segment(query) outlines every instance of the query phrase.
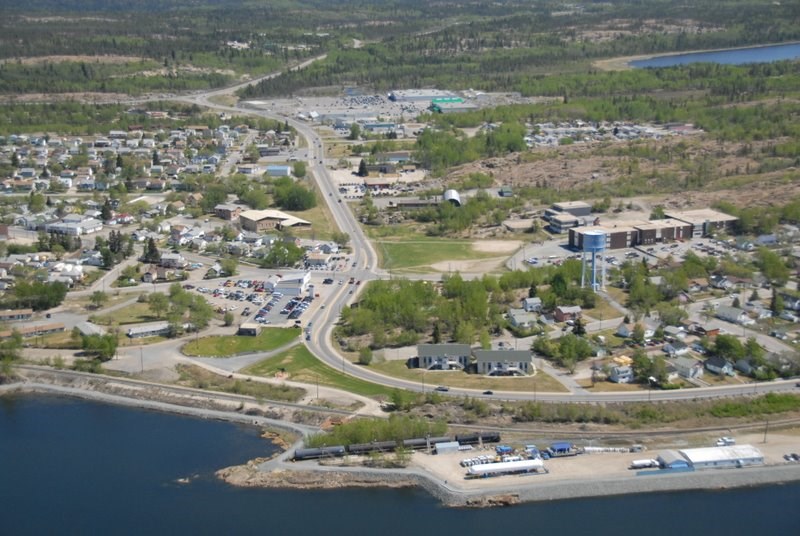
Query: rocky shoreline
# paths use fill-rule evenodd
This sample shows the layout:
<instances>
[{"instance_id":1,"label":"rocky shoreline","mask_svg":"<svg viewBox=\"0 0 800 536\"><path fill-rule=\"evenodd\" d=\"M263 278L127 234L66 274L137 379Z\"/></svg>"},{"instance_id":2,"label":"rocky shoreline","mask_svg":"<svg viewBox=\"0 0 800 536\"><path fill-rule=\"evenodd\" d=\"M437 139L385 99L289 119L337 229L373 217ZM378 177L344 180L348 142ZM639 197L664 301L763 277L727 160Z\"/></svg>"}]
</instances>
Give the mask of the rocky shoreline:
<instances>
[{"instance_id":1,"label":"rocky shoreline","mask_svg":"<svg viewBox=\"0 0 800 536\"><path fill-rule=\"evenodd\" d=\"M243 465L225 468L216 473L217 477L234 486L295 489L390 488L421 487L448 507L477 508L510 506L523 503L660 492L677 492L695 490L715 490L783 484L800 480L800 465L750 467L742 469L721 469L684 473L622 478L588 478L580 480L531 481L515 486L481 490L465 490L414 469L399 469L387 470L356 468L334 468L307 466L263 470L259 467L266 460L258 459Z\"/></svg>"}]
</instances>

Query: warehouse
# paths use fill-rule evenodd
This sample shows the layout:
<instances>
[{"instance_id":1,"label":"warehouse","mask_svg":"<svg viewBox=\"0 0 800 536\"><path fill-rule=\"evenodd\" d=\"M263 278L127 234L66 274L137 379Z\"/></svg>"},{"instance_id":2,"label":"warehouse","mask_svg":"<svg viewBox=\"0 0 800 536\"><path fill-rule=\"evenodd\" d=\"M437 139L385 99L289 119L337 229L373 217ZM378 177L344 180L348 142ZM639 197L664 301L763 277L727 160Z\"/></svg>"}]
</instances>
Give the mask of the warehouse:
<instances>
[{"instance_id":1,"label":"warehouse","mask_svg":"<svg viewBox=\"0 0 800 536\"><path fill-rule=\"evenodd\" d=\"M570 230L581 225L582 221L570 214L564 213L565 214L559 213L551 216L549 219L549 229L554 233L560 234L568 230Z\"/></svg>"},{"instance_id":2,"label":"warehouse","mask_svg":"<svg viewBox=\"0 0 800 536\"><path fill-rule=\"evenodd\" d=\"M690 463L678 451L670 450L667 450L660 452L657 458L659 465L662 469L685 470L691 469Z\"/></svg>"},{"instance_id":3,"label":"warehouse","mask_svg":"<svg viewBox=\"0 0 800 536\"><path fill-rule=\"evenodd\" d=\"M764 456L759 450L751 445L735 445L731 446L727 446L687 449L678 451L688 462L694 469L704 469L742 467L760 465L764 465Z\"/></svg>"}]
</instances>

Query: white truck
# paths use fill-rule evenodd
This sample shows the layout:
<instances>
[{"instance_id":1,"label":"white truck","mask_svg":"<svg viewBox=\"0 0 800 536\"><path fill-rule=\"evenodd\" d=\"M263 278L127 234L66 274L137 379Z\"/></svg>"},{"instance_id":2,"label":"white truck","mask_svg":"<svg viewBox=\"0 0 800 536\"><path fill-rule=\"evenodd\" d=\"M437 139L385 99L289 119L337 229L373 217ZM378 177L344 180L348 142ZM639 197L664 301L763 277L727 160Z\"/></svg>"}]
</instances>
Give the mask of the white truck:
<instances>
[{"instance_id":1,"label":"white truck","mask_svg":"<svg viewBox=\"0 0 800 536\"><path fill-rule=\"evenodd\" d=\"M642 459L638 460L633 460L628 468L633 470L651 468L660 466L659 465L658 461L654 459Z\"/></svg>"}]
</instances>

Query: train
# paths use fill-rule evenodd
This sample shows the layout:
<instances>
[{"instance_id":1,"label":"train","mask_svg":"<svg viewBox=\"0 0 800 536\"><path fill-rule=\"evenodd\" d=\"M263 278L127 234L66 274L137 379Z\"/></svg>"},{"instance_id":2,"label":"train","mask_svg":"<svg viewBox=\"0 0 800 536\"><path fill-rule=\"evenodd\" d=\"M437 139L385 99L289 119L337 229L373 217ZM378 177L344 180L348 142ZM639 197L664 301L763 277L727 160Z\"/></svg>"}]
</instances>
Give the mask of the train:
<instances>
[{"instance_id":1,"label":"train","mask_svg":"<svg viewBox=\"0 0 800 536\"><path fill-rule=\"evenodd\" d=\"M496 432L480 432L482 433L459 434L454 437L447 436L423 438L415 438L398 441L385 441L356 444L319 447L315 448L299 448L294 451L293 461L299 461L339 457L347 455L366 455L374 452L385 453L394 452L399 447L409 450L416 450L425 449L438 443L457 441L461 445L474 445L482 443L496 443L500 441L500 434Z\"/></svg>"}]
</instances>

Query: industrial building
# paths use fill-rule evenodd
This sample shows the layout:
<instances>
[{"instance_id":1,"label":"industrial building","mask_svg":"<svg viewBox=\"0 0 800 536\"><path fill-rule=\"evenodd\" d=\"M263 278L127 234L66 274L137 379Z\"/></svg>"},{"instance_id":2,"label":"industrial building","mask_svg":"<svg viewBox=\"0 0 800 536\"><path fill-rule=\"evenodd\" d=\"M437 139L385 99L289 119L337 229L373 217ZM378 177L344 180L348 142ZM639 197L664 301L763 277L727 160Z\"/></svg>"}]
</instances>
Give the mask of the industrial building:
<instances>
[{"instance_id":1,"label":"industrial building","mask_svg":"<svg viewBox=\"0 0 800 536\"><path fill-rule=\"evenodd\" d=\"M734 445L730 446L723 446L680 450L679 453L691 464L694 469L725 468L764 465L764 456L759 450L751 445Z\"/></svg>"},{"instance_id":2,"label":"industrial building","mask_svg":"<svg viewBox=\"0 0 800 536\"><path fill-rule=\"evenodd\" d=\"M569 230L569 243L570 247L581 250L584 248L585 236L600 232L605 233L606 241L605 250L620 249L643 245L653 244L667 241L688 239L692 237L692 226L685 222L675 219L646 221L642 220L616 221L596 225L574 228Z\"/></svg>"},{"instance_id":3,"label":"industrial building","mask_svg":"<svg viewBox=\"0 0 800 536\"><path fill-rule=\"evenodd\" d=\"M739 468L764 464L764 456L759 450L751 445L733 445L731 446L724 446L664 451L659 454L658 461L661 467L667 469L692 469L696 470L720 468Z\"/></svg>"},{"instance_id":4,"label":"industrial building","mask_svg":"<svg viewBox=\"0 0 800 536\"><path fill-rule=\"evenodd\" d=\"M584 221L568 213L558 213L549 217L549 228L553 233L560 234L577 227L583 224Z\"/></svg>"}]
</instances>

